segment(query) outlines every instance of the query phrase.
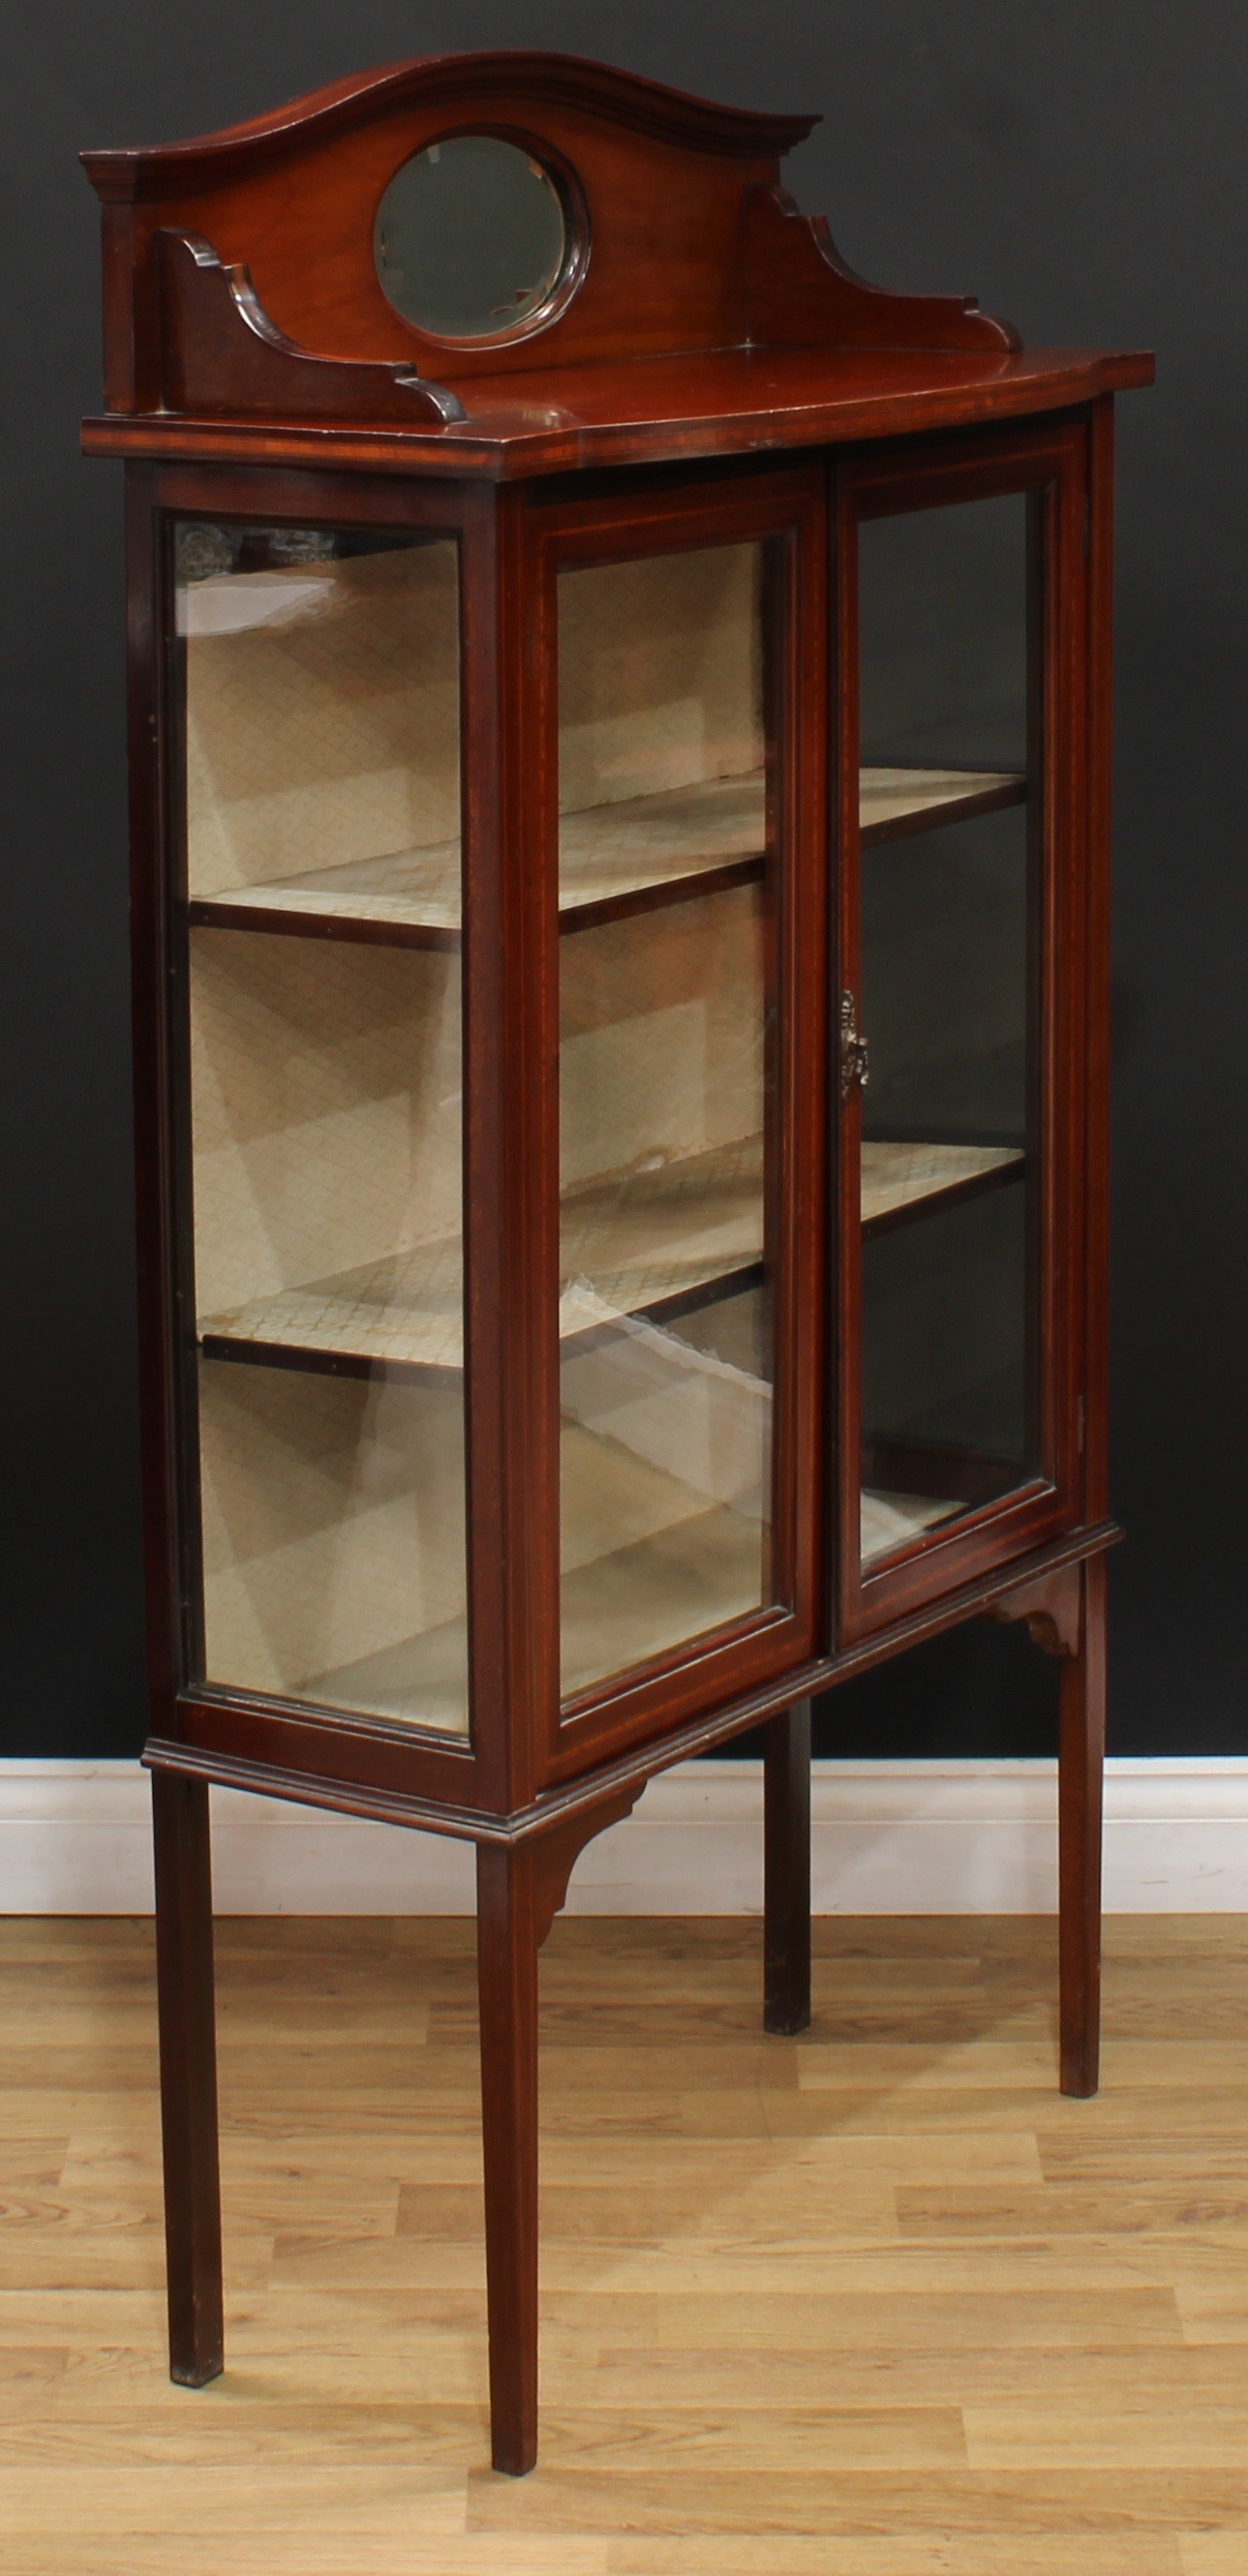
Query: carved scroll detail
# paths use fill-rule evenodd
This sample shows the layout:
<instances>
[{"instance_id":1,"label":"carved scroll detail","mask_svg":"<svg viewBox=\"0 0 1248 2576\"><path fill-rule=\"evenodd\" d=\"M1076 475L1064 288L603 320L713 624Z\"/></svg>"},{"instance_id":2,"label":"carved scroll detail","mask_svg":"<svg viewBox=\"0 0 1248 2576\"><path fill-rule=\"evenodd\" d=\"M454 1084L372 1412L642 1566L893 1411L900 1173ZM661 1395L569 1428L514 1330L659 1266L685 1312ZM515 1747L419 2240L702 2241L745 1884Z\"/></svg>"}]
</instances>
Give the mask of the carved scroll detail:
<instances>
[{"instance_id":1,"label":"carved scroll detail","mask_svg":"<svg viewBox=\"0 0 1248 2576\"><path fill-rule=\"evenodd\" d=\"M989 1609L988 1615L1001 1623L1024 1622L1033 1641L1042 1651L1057 1657L1076 1658L1082 1647L1082 1597L1081 1568L1075 1564L1003 1594Z\"/></svg>"},{"instance_id":2,"label":"carved scroll detail","mask_svg":"<svg viewBox=\"0 0 1248 2576\"><path fill-rule=\"evenodd\" d=\"M637 1803L647 1782L643 1780L632 1783L592 1807L580 1808L534 1837L532 1847L535 1867L534 1910L536 1947L541 1947L565 1901L572 1870L583 1848L601 1832L628 1815Z\"/></svg>"},{"instance_id":3,"label":"carved scroll detail","mask_svg":"<svg viewBox=\"0 0 1248 2576\"><path fill-rule=\"evenodd\" d=\"M164 229L155 236L161 320L161 409L197 417L287 417L395 423L412 428L441 427L466 417L457 395L399 364L328 359L297 347L274 325L260 303L245 265L225 266L207 240Z\"/></svg>"},{"instance_id":4,"label":"carved scroll detail","mask_svg":"<svg viewBox=\"0 0 1248 2576\"><path fill-rule=\"evenodd\" d=\"M874 287L851 271L839 256L824 216L804 216L786 191L778 186L750 191L744 208L749 334L752 343L763 346L975 351L1003 356L1023 345L1012 325L982 313L973 298L905 295Z\"/></svg>"}]
</instances>

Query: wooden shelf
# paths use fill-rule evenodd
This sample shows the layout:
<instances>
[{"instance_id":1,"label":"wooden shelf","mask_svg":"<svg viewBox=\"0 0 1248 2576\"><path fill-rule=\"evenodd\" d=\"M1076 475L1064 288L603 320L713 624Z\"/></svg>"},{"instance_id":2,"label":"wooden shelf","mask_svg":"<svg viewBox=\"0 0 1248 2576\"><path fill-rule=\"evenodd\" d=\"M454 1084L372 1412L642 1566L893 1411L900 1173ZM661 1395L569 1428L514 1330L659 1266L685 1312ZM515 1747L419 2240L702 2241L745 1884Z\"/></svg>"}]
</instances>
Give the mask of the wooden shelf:
<instances>
[{"instance_id":1,"label":"wooden shelf","mask_svg":"<svg viewBox=\"0 0 1248 2576\"><path fill-rule=\"evenodd\" d=\"M1026 1156L1019 1148L863 1139L861 1150L860 1198L863 1235L872 1237L1022 1177Z\"/></svg>"},{"instance_id":2,"label":"wooden shelf","mask_svg":"<svg viewBox=\"0 0 1248 2576\"><path fill-rule=\"evenodd\" d=\"M859 774L859 821L862 846L873 846L920 831L937 828L1025 802L1027 781L1020 774L958 769L864 767Z\"/></svg>"},{"instance_id":3,"label":"wooden shelf","mask_svg":"<svg viewBox=\"0 0 1248 2576\"><path fill-rule=\"evenodd\" d=\"M596 1475L622 1526L643 1526L628 1543L563 1568L560 1591L562 1691L569 1698L611 1673L627 1669L759 1608L763 1565L762 1535L758 1522L725 1505L707 1507L707 1499L610 1440L598 1440L576 1425L564 1427L577 1446L579 1480ZM297 1696L446 1731L463 1731L462 1691L466 1659L465 1623L460 1617L364 1657L300 1681Z\"/></svg>"},{"instance_id":4,"label":"wooden shelf","mask_svg":"<svg viewBox=\"0 0 1248 2576\"><path fill-rule=\"evenodd\" d=\"M462 1629L466 1593L463 1380L444 1390L404 1382L375 1390L330 1374L216 1366L208 1355L198 1371L205 1672L217 1684L298 1700L333 1698L332 1676L344 1675L343 1704L385 1714L383 1667L397 1644L418 1626L431 1640L419 1675L423 1723L461 1736L467 1727L468 1676ZM357 1672L372 1679L373 1696L347 1696L345 1678ZM391 1714L414 1714L404 1702Z\"/></svg>"},{"instance_id":5,"label":"wooden shelf","mask_svg":"<svg viewBox=\"0 0 1248 2576\"><path fill-rule=\"evenodd\" d=\"M864 1563L911 1544L940 1523L1001 1499L1027 1482L1029 1470L1023 1457L1012 1459L952 1443L868 1433L863 1451L862 1552Z\"/></svg>"},{"instance_id":6,"label":"wooden shelf","mask_svg":"<svg viewBox=\"0 0 1248 2576\"><path fill-rule=\"evenodd\" d=\"M697 1297L710 1286L726 1294L757 1270L763 1256L763 1146L758 1136L583 1186L563 1197L560 1218L560 1334L565 1340L600 1324L604 1313L654 1314Z\"/></svg>"},{"instance_id":7,"label":"wooden shelf","mask_svg":"<svg viewBox=\"0 0 1248 2576\"><path fill-rule=\"evenodd\" d=\"M765 842L764 775L757 771L605 804L563 816L560 837L560 922L566 932L713 893L760 876ZM460 940L460 841L454 840L275 879L189 904L189 917L197 925L454 949ZM860 816L864 846L1022 801L1026 782L1004 773L868 768L861 771Z\"/></svg>"},{"instance_id":8,"label":"wooden shelf","mask_svg":"<svg viewBox=\"0 0 1248 2576\"><path fill-rule=\"evenodd\" d=\"M562 1696L569 1698L616 1673L683 1646L693 1637L759 1610L764 1548L758 1523L724 1505L690 1513L652 1534L563 1573L560 1598Z\"/></svg>"},{"instance_id":9,"label":"wooden shelf","mask_svg":"<svg viewBox=\"0 0 1248 2576\"><path fill-rule=\"evenodd\" d=\"M201 1320L201 1340L206 1356L367 1376L375 1370L403 1370L438 1379L461 1374L463 1366L462 1241L453 1235L317 1281L285 1289Z\"/></svg>"},{"instance_id":10,"label":"wooden shelf","mask_svg":"<svg viewBox=\"0 0 1248 2576\"><path fill-rule=\"evenodd\" d=\"M560 1598L563 1696L571 1699L609 1673L623 1672L760 1608L760 1537L758 1526L724 1506L710 1511L696 1511L653 1534L563 1573ZM459 1619L302 1683L296 1696L449 1732L466 1731L461 1699L465 1654L464 1621ZM867 1566L909 1545L970 1507L965 1500L863 1490L861 1497L861 1556Z\"/></svg>"},{"instance_id":11,"label":"wooden shelf","mask_svg":"<svg viewBox=\"0 0 1248 2576\"><path fill-rule=\"evenodd\" d=\"M758 1525L726 1507L690 1513L639 1540L563 1572L560 1597L562 1686L565 1699L591 1687L607 1673L621 1672L688 1643L689 1639L756 1612L760 1606L761 1545ZM465 1654L464 1622L460 1618L350 1664L306 1679L296 1696L448 1731L465 1730L461 1699ZM891 1555L969 1508L965 1500L863 1490L861 1497L861 1553L864 1566Z\"/></svg>"},{"instance_id":12,"label":"wooden shelf","mask_svg":"<svg viewBox=\"0 0 1248 2576\"><path fill-rule=\"evenodd\" d=\"M697 1513L642 1540L563 1573L560 1593L563 1694L569 1698L603 1677L684 1645L689 1638L758 1609L760 1553L759 1530L727 1509ZM297 1697L449 1732L467 1731L461 1701L466 1629L462 1618L301 1683Z\"/></svg>"},{"instance_id":13,"label":"wooden shelf","mask_svg":"<svg viewBox=\"0 0 1248 2576\"><path fill-rule=\"evenodd\" d=\"M581 1186L562 1201L560 1335L564 1343L612 1329L620 1315L644 1315L658 1322L757 1283L763 1275L762 1141L757 1137ZM459 1237L447 1237L325 1279L285 1289L200 1321L205 1356L269 1366L302 1367L361 1377L378 1370L411 1372L444 1383L463 1368L462 1249ZM875 1142L862 1146L863 1233L875 1233L1021 1176L1025 1157L1014 1148Z\"/></svg>"},{"instance_id":14,"label":"wooden shelf","mask_svg":"<svg viewBox=\"0 0 1248 2576\"><path fill-rule=\"evenodd\" d=\"M709 1152L582 1185L562 1201L560 1330L565 1340L601 1327L603 1316L674 1309L713 1287L722 1294L755 1273L762 1256L762 1140L749 1138ZM201 1333L208 1356L367 1374L380 1367L443 1377L463 1369L462 1248L459 1237L448 1237L323 1280L287 1289L201 1320Z\"/></svg>"},{"instance_id":15,"label":"wooden shelf","mask_svg":"<svg viewBox=\"0 0 1248 2576\"><path fill-rule=\"evenodd\" d=\"M864 1565L911 1544L937 1524L970 1508L960 1499L880 1492L865 1488L861 1492L861 1560Z\"/></svg>"},{"instance_id":16,"label":"wooden shelf","mask_svg":"<svg viewBox=\"0 0 1248 2576\"><path fill-rule=\"evenodd\" d=\"M467 1667L466 1621L462 1616L351 1662L305 1678L292 1695L318 1704L431 1728L437 1733L466 1736L470 1728L464 1690Z\"/></svg>"},{"instance_id":17,"label":"wooden shelf","mask_svg":"<svg viewBox=\"0 0 1248 2576\"><path fill-rule=\"evenodd\" d=\"M761 771L597 806L562 818L560 838L560 918L565 928L579 928L746 881L761 871L764 828L764 791ZM457 837L431 846L294 875L191 904L190 917L197 923L441 946L459 944L461 846Z\"/></svg>"},{"instance_id":18,"label":"wooden shelf","mask_svg":"<svg viewBox=\"0 0 1248 2576\"><path fill-rule=\"evenodd\" d=\"M764 780L762 770L601 805L560 818L559 870L561 919L569 927L617 916L621 908L638 909L709 890L725 868L737 879L742 861L760 869L765 841Z\"/></svg>"}]
</instances>

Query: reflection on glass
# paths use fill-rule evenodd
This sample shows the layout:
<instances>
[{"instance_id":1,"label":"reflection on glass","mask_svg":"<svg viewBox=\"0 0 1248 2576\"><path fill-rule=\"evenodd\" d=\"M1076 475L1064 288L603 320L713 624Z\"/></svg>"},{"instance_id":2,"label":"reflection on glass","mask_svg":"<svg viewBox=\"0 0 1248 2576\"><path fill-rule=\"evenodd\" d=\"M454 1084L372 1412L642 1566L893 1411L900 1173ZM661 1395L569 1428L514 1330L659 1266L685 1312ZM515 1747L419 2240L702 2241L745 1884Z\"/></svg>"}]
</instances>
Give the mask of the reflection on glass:
<instances>
[{"instance_id":1,"label":"reflection on glass","mask_svg":"<svg viewBox=\"0 0 1248 2576\"><path fill-rule=\"evenodd\" d=\"M385 190L376 219L374 245L377 274L387 297L405 319L435 336L466 341L497 336L526 322L548 298L565 264L566 236L561 199L547 171L518 146L494 135L462 135L427 146L404 163Z\"/></svg>"},{"instance_id":2,"label":"reflection on glass","mask_svg":"<svg viewBox=\"0 0 1248 2576\"><path fill-rule=\"evenodd\" d=\"M178 540L178 632L184 640L187 869L190 905L194 1247L199 1376L205 1673L209 1682L464 1732L468 1723L465 1622L456 551L452 543L185 524Z\"/></svg>"},{"instance_id":3,"label":"reflection on glass","mask_svg":"<svg viewBox=\"0 0 1248 2576\"><path fill-rule=\"evenodd\" d=\"M772 1152L767 1045L771 966L763 929L769 900L762 695L761 548L734 546L565 572L560 578L561 1374L562 1688L567 1696L755 1609L771 1597L772 1291L764 1219L764 1172Z\"/></svg>"},{"instance_id":4,"label":"reflection on glass","mask_svg":"<svg viewBox=\"0 0 1248 2576\"><path fill-rule=\"evenodd\" d=\"M1014 495L865 523L860 532L862 768L862 1026L870 1045L870 1079L862 1101L862 1558L873 1563L1017 1486L1038 1471L1035 1332L1034 905L1036 746L1032 743L1027 497Z\"/></svg>"}]
</instances>

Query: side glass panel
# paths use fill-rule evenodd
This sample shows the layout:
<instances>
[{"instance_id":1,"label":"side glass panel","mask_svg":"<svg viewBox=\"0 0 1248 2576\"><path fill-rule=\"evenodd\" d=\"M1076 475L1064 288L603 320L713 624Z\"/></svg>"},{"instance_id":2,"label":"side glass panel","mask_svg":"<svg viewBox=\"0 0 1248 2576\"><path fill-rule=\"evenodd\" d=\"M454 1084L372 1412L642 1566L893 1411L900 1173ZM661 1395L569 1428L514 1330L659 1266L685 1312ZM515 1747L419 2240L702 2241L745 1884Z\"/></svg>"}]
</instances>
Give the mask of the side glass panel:
<instances>
[{"instance_id":1,"label":"side glass panel","mask_svg":"<svg viewBox=\"0 0 1248 2576\"><path fill-rule=\"evenodd\" d=\"M860 529L861 699L861 1031L869 1046L869 1079L862 1098L862 1561L872 1565L1038 1474L1036 1107L1037 876L1041 769L1036 727L1030 497L1018 493L864 522Z\"/></svg>"},{"instance_id":2,"label":"side glass panel","mask_svg":"<svg viewBox=\"0 0 1248 2576\"><path fill-rule=\"evenodd\" d=\"M565 1697L684 1644L771 1601L773 1073L773 836L765 711L763 547L747 543L563 571L560 589L561 1663Z\"/></svg>"},{"instance_id":3,"label":"side glass panel","mask_svg":"<svg viewBox=\"0 0 1248 2576\"><path fill-rule=\"evenodd\" d=\"M468 1726L464 1509L457 555L454 541L182 523L176 531L177 625L185 691L185 806L191 997L191 1105L205 1677L211 1683L464 1733Z\"/></svg>"}]
</instances>

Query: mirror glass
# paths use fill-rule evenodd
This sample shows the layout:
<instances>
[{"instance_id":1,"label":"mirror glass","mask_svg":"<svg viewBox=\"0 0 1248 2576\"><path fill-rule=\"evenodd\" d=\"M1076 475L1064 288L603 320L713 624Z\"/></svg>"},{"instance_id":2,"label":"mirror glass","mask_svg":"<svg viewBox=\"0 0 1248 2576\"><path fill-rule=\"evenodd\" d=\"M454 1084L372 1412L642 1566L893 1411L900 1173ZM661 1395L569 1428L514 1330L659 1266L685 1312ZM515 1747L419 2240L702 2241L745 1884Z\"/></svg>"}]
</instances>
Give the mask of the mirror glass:
<instances>
[{"instance_id":1,"label":"mirror glass","mask_svg":"<svg viewBox=\"0 0 1248 2576\"><path fill-rule=\"evenodd\" d=\"M446 339L471 340L496 337L525 323L546 301L564 266L567 235L560 195L547 171L520 147L495 135L461 135L430 145L411 157L395 174L379 205L374 238L376 269L385 294L402 316L420 329Z\"/></svg>"}]
</instances>

